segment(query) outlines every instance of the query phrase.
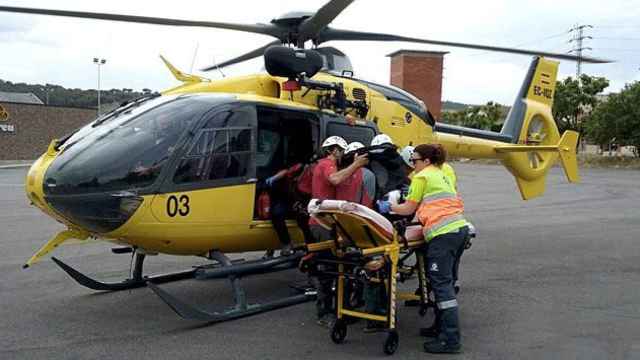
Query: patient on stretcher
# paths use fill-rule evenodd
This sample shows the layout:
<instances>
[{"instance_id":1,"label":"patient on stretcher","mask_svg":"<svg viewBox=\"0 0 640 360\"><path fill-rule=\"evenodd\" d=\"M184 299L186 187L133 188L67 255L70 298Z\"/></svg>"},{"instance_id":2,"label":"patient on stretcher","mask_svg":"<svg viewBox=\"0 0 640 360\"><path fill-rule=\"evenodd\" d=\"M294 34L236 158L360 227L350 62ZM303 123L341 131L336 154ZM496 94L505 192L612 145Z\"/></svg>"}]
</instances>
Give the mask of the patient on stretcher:
<instances>
[{"instance_id":1,"label":"patient on stretcher","mask_svg":"<svg viewBox=\"0 0 640 360\"><path fill-rule=\"evenodd\" d=\"M376 211L359 204L337 200L326 200L320 201L316 199L312 199L309 203L308 208L309 214L315 217L320 224L329 228L333 228L336 222L329 214L338 212L349 216L340 218L340 227L339 232L346 232L347 237L351 238L355 246L366 248L387 244L393 242L394 227L390 220ZM422 230L420 225L414 225L406 227L404 234L400 234L408 241L423 241L423 237ZM362 229L370 229L369 231Z\"/></svg>"}]
</instances>

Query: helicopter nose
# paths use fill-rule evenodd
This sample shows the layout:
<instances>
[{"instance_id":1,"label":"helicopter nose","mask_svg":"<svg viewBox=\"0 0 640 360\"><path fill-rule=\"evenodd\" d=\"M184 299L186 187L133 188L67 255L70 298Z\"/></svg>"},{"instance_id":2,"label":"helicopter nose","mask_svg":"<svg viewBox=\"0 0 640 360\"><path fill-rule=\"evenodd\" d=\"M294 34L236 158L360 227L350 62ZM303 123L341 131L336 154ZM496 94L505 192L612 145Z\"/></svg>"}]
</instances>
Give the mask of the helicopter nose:
<instances>
[{"instance_id":1,"label":"helicopter nose","mask_svg":"<svg viewBox=\"0 0 640 360\"><path fill-rule=\"evenodd\" d=\"M102 234L110 232L120 227L131 217L143 202L143 198L133 191L100 191L102 190L87 192L86 187L77 181L79 174L74 167L57 166L55 160L42 178L43 201L67 221L87 231ZM84 178L86 173L79 177Z\"/></svg>"},{"instance_id":2,"label":"helicopter nose","mask_svg":"<svg viewBox=\"0 0 640 360\"><path fill-rule=\"evenodd\" d=\"M50 195L45 198L48 204L69 221L88 231L96 233L107 233L117 229L125 223L135 212L143 201L143 198L133 193L124 192L78 195Z\"/></svg>"}]
</instances>

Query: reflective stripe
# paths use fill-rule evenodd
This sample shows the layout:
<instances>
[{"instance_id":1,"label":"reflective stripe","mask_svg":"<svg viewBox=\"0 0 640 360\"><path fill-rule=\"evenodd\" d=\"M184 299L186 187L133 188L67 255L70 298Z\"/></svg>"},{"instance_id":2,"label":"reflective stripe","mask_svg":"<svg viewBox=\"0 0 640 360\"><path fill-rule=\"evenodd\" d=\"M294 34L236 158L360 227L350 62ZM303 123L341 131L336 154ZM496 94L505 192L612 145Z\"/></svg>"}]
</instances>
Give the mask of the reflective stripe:
<instances>
[{"instance_id":1,"label":"reflective stripe","mask_svg":"<svg viewBox=\"0 0 640 360\"><path fill-rule=\"evenodd\" d=\"M450 309L448 308L458 307L458 304L456 299L452 299L452 300L445 301L437 303L438 308L441 310Z\"/></svg>"},{"instance_id":2,"label":"reflective stripe","mask_svg":"<svg viewBox=\"0 0 640 360\"><path fill-rule=\"evenodd\" d=\"M427 195L423 197L422 202L428 202L443 199L450 199L457 198L457 194L453 193L442 192L434 194L430 195Z\"/></svg>"},{"instance_id":3,"label":"reflective stripe","mask_svg":"<svg viewBox=\"0 0 640 360\"><path fill-rule=\"evenodd\" d=\"M429 238L431 234L432 234L436 232L445 226L457 221L461 220L465 220L464 216L462 215L454 215L456 216L451 216L446 218L438 223L437 223L433 225L429 228L425 228L423 233L425 237Z\"/></svg>"}]
</instances>

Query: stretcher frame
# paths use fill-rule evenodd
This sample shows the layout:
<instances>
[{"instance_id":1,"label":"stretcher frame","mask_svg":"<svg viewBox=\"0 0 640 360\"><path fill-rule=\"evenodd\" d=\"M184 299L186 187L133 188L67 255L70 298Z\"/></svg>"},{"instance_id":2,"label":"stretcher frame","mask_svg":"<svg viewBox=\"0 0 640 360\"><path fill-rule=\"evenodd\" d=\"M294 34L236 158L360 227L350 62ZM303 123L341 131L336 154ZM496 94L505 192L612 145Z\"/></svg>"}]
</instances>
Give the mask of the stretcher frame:
<instances>
[{"instance_id":1,"label":"stretcher frame","mask_svg":"<svg viewBox=\"0 0 640 360\"><path fill-rule=\"evenodd\" d=\"M341 209L329 210L318 210L312 215L324 226L334 226L336 235L334 239L306 245L310 253L329 252L333 255L330 259L316 260L320 263L330 263L337 266L337 272L324 272L324 275L334 275L337 284L335 294L336 320L331 329L331 338L334 343L341 344L346 337L348 324L344 317L351 317L384 322L387 336L382 349L388 355L395 353L399 344L396 315L398 301L407 300L418 302L420 316L424 315L429 307L434 307L434 301L429 297L430 289L424 266L424 252L419 250L425 245L424 238L410 241L404 237L404 226L399 222L394 223L391 236L385 235L388 231L378 226L374 220ZM383 279L387 293L387 307L386 316L349 309L344 302L347 278L355 278L352 272L348 271L354 266L363 264L375 256L382 256L385 260L387 277ZM398 277L402 274L403 261L415 252L418 281L418 294L398 291L397 287ZM355 235L352 230L355 224L359 224L362 230ZM408 255L400 257L402 251Z\"/></svg>"}]
</instances>

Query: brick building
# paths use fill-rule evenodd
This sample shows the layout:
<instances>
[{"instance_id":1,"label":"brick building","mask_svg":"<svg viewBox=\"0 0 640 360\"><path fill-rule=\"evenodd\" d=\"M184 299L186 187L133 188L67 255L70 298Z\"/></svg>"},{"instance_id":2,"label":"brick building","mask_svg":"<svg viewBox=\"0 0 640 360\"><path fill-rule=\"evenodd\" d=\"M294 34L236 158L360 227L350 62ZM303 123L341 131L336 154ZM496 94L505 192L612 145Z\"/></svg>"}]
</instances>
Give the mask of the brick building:
<instances>
[{"instance_id":1,"label":"brick building","mask_svg":"<svg viewBox=\"0 0 640 360\"><path fill-rule=\"evenodd\" d=\"M52 139L61 137L73 130L85 124L96 116L96 110L89 108L76 108L56 106L50 106L34 103L25 103L4 101L0 97L0 160L30 160L38 158L47 148Z\"/></svg>"},{"instance_id":2,"label":"brick building","mask_svg":"<svg viewBox=\"0 0 640 360\"><path fill-rule=\"evenodd\" d=\"M429 110L436 119L441 119L442 98L443 61L444 55L449 52L406 50L399 50L388 55L391 59L390 80L391 85L398 87L413 94L424 102Z\"/></svg>"}]
</instances>

